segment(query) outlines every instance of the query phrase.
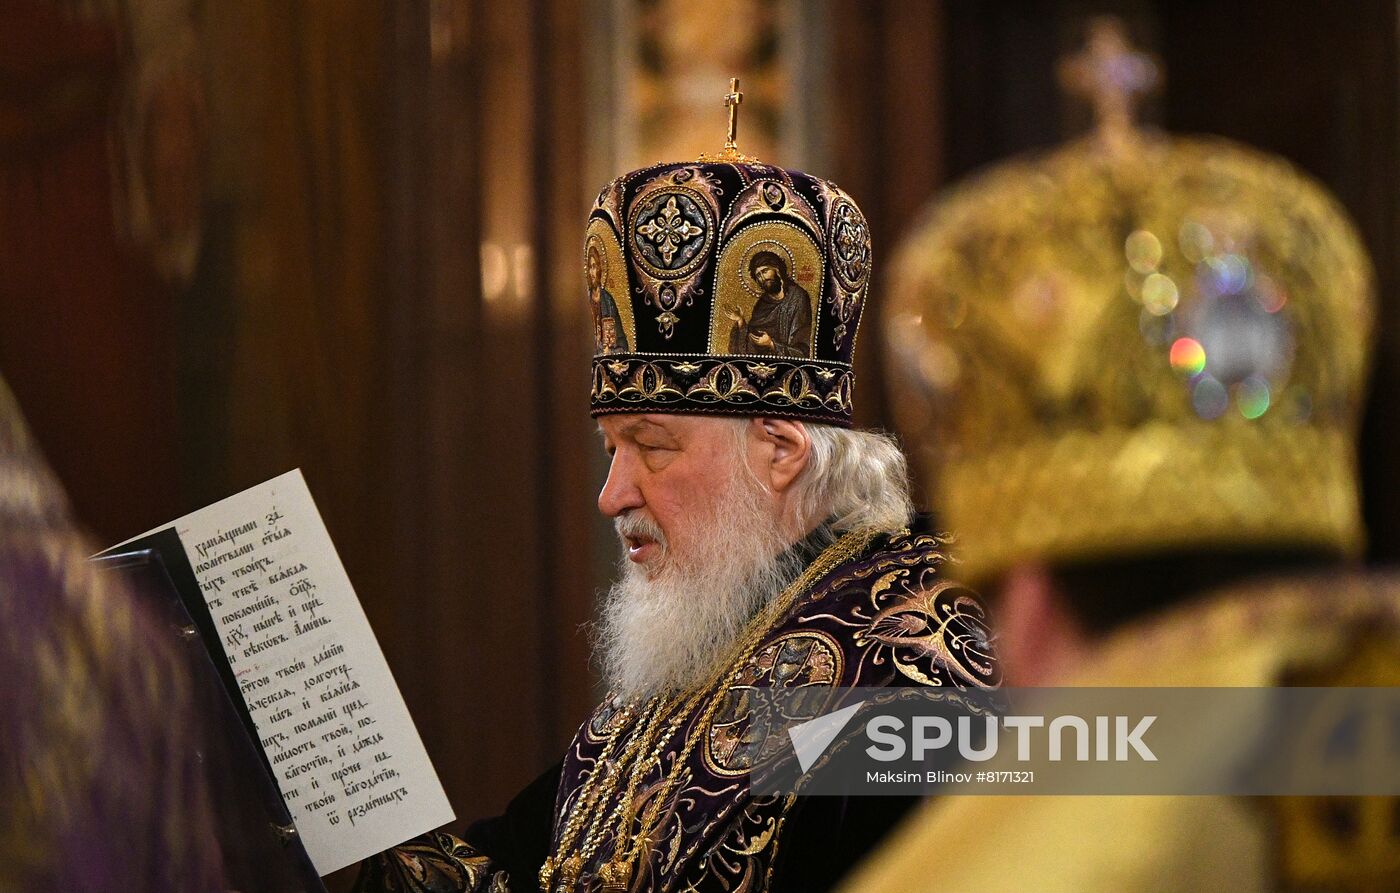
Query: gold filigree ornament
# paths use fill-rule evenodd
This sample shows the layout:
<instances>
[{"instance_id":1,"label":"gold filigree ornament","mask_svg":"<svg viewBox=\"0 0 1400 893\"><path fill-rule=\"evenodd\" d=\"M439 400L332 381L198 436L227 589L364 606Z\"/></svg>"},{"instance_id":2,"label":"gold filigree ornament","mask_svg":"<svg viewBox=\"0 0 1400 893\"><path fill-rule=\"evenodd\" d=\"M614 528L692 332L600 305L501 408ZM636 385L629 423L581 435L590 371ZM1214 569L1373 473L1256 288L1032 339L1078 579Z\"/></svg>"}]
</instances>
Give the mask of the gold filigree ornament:
<instances>
[{"instance_id":1,"label":"gold filigree ornament","mask_svg":"<svg viewBox=\"0 0 1400 893\"><path fill-rule=\"evenodd\" d=\"M897 419L907 442L927 472L941 519L959 535L964 577L975 586L1022 560L1079 560L1151 549L1252 546L1311 546L1354 555L1363 545L1354 448L1374 318L1372 269L1352 223L1332 195L1284 161L1221 139L1172 137L1136 129L1124 134L1123 96L1143 91L1157 73L1136 55L1114 61L1115 42L1101 40L1077 72L1137 73L1114 92L1095 80L1100 126L1092 135L1043 156L1015 159L953 189L932 204L898 252L890 310L885 318Z\"/></svg>"},{"instance_id":2,"label":"gold filigree ornament","mask_svg":"<svg viewBox=\"0 0 1400 893\"><path fill-rule=\"evenodd\" d=\"M594 364L591 398L594 405L617 404L623 408L650 403L662 405L683 399L709 404L766 408L776 411L794 408L821 408L836 414L848 413L854 375L850 369L837 370L809 362L784 362L772 364L755 364L726 360L697 363L672 363L634 358L626 361L604 359ZM822 382L820 387L814 386L813 378Z\"/></svg>"}]
</instances>

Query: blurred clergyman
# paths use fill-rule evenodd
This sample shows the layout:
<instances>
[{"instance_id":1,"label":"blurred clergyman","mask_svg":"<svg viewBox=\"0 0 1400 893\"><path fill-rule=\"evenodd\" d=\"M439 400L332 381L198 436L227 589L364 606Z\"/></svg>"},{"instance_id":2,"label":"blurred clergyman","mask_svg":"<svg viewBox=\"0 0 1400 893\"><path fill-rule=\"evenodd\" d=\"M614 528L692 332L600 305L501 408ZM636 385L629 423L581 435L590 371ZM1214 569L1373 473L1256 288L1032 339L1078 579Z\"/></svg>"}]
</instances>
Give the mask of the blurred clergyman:
<instances>
[{"instance_id":1,"label":"blurred clergyman","mask_svg":"<svg viewBox=\"0 0 1400 893\"><path fill-rule=\"evenodd\" d=\"M1098 95L1100 131L1046 157L1005 164L938 201L902 251L890 330L906 431L922 449L943 518L960 534L965 574L993 598L1008 681L1020 685L1394 685L1400 682L1400 584L1339 567L1363 547L1354 439L1367 369L1373 307L1371 268L1349 221L1330 195L1284 162L1223 141L1153 137L1130 126L1126 97L1152 80L1152 62L1126 50L1120 33L1102 22L1093 32L1091 52L1068 69ZM964 797L932 802L853 880L850 890L1377 890L1400 885L1400 808L1380 798ZM953 860L933 860L949 837L978 829Z\"/></svg>"},{"instance_id":2,"label":"blurred clergyman","mask_svg":"<svg viewBox=\"0 0 1400 893\"><path fill-rule=\"evenodd\" d=\"M835 314L859 306L867 287L866 241L844 256L823 247L869 239L852 199L828 181L754 162L730 148L716 160L662 165L627 174L605 187L590 214L587 241L626 261L594 267L617 302L618 338L597 344L590 403L612 464L598 504L615 523L626 557L602 608L597 646L611 692L581 727L561 763L524 791L501 818L475 824L463 840L437 832L371 861L361 888L399 890L820 890L829 888L911 804L907 800L753 795L746 780L763 757L745 693L755 689L930 684L956 695L996 687L999 677L981 607L966 591L942 579L942 540L921 529L910 508L904 456L888 436L850 429L854 321ZM763 252L805 264L781 275L824 278L827 302L779 280L781 301L802 301L816 337L732 340L724 312L753 306L750 256L772 265ZM775 356L774 343L794 348L795 356ZM904 625L881 623L893 611Z\"/></svg>"},{"instance_id":3,"label":"blurred clergyman","mask_svg":"<svg viewBox=\"0 0 1400 893\"><path fill-rule=\"evenodd\" d=\"M31 441L10 391L0 379L0 681L0 891L217 891L226 889L213 806L200 763L190 685L168 634L119 582L85 560L91 551L69 518L67 502Z\"/></svg>"}]
</instances>

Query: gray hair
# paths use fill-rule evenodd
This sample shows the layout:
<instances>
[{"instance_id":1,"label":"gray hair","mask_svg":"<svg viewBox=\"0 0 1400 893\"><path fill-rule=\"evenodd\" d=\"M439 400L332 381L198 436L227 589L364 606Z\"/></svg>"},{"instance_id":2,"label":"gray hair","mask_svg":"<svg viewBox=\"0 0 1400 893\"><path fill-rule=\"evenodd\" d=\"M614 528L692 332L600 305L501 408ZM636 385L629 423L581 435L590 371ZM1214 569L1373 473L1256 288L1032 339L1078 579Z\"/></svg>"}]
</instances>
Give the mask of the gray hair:
<instances>
[{"instance_id":1,"label":"gray hair","mask_svg":"<svg viewBox=\"0 0 1400 893\"><path fill-rule=\"evenodd\" d=\"M798 508L802 518L812 524L830 519L833 532L838 534L857 529L898 530L908 525L914 513L906 458L894 436L885 432L843 428L817 423L802 423L811 438L811 452L808 465L795 483ZM736 431L742 443L749 419L735 419Z\"/></svg>"},{"instance_id":2,"label":"gray hair","mask_svg":"<svg viewBox=\"0 0 1400 893\"><path fill-rule=\"evenodd\" d=\"M908 525L914 513L906 458L894 436L884 432L842 428L821 424L805 424L812 441L812 453L808 467L797 481L800 503L807 518L818 520L831 518L834 530L839 533L857 529L897 530Z\"/></svg>"}]
</instances>

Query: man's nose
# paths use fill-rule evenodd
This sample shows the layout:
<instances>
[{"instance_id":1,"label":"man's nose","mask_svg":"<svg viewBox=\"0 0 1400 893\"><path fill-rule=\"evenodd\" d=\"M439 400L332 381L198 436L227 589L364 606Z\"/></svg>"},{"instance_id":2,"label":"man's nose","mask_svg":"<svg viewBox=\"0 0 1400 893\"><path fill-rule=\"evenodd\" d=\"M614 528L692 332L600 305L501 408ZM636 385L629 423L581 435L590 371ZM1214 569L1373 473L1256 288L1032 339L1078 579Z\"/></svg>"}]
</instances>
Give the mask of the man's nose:
<instances>
[{"instance_id":1,"label":"man's nose","mask_svg":"<svg viewBox=\"0 0 1400 893\"><path fill-rule=\"evenodd\" d=\"M601 513L610 518L614 518L628 510L641 507L645 502L637 485L634 462L623 449L614 453L610 466L608 477L598 497L598 506Z\"/></svg>"}]
</instances>

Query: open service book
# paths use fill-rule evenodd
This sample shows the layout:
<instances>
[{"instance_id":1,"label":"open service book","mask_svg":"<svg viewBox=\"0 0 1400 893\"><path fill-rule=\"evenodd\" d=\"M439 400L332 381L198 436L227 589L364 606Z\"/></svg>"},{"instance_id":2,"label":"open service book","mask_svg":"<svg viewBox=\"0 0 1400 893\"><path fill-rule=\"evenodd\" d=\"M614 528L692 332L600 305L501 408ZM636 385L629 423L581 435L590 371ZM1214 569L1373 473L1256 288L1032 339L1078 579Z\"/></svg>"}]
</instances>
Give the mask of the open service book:
<instances>
[{"instance_id":1,"label":"open service book","mask_svg":"<svg viewBox=\"0 0 1400 893\"><path fill-rule=\"evenodd\" d=\"M374 635L299 469L295 470L117 545L103 555L142 549L162 550L176 588L198 589L198 596L181 592L182 601L203 599L190 612L211 652L217 646L223 654L210 654L236 701L241 698L266 761L308 856L319 875L330 873L455 819L452 810Z\"/></svg>"}]
</instances>

